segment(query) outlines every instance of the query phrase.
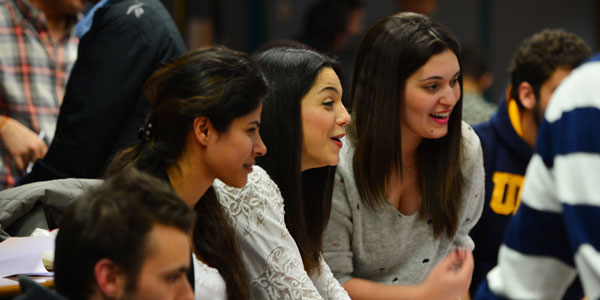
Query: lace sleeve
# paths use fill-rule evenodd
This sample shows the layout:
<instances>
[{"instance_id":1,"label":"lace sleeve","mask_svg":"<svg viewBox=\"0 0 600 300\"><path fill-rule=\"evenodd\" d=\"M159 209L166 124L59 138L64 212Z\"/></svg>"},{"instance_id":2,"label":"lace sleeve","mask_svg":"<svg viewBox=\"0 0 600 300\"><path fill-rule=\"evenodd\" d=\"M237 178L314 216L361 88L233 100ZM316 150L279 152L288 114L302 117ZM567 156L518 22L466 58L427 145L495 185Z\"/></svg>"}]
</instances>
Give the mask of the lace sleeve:
<instances>
[{"instance_id":1,"label":"lace sleeve","mask_svg":"<svg viewBox=\"0 0 600 300\"><path fill-rule=\"evenodd\" d=\"M242 254L246 269L251 285L252 299L346 299L348 298L329 298L328 295L336 295L333 283L324 285L324 290L318 289L312 279L305 271L299 251L296 244L286 228L284 218L284 205L282 197L278 188L265 171L256 166L254 171L249 175L247 185L241 189L231 188L216 180L214 185L221 203L230 217L235 229L239 236Z\"/></svg>"},{"instance_id":2,"label":"lace sleeve","mask_svg":"<svg viewBox=\"0 0 600 300\"><path fill-rule=\"evenodd\" d=\"M347 293L340 284L338 280L334 277L329 267L324 260L323 256L321 256L320 261L320 271L318 275L313 281L314 281L317 288L322 295L326 295L322 298L327 299L351 299Z\"/></svg>"}]
</instances>

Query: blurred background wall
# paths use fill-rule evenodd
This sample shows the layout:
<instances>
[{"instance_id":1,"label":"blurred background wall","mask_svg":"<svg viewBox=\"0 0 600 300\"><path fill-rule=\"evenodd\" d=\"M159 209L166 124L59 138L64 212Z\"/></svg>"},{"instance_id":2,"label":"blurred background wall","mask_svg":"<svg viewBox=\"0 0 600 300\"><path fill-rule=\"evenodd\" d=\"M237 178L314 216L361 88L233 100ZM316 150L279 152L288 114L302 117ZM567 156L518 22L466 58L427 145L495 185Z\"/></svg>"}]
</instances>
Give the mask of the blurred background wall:
<instances>
[{"instance_id":1,"label":"blurred background wall","mask_svg":"<svg viewBox=\"0 0 600 300\"><path fill-rule=\"evenodd\" d=\"M580 36L588 43L594 52L598 50L599 33L600 0L405 0L362 0L364 31L380 19L386 16L413 6L426 6L427 13L450 29L457 37L462 45L467 45L481 49L487 58L494 76L494 81L491 88L486 94L490 100L496 101L504 88L508 79L507 68L514 51L523 39L544 28L563 28ZM285 38L296 38L301 31L305 15L310 6L320 0L162 0L172 13L190 47L202 46L216 43L250 53L269 40Z\"/></svg>"}]
</instances>

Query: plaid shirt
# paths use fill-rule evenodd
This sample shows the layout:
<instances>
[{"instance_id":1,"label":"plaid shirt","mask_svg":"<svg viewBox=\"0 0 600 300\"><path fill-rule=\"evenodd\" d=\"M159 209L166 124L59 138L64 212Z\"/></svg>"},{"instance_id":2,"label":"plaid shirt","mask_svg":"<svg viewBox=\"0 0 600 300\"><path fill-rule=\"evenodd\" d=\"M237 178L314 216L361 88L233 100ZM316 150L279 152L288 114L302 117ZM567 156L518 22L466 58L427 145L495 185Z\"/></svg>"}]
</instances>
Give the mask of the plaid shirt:
<instances>
[{"instance_id":1,"label":"plaid shirt","mask_svg":"<svg viewBox=\"0 0 600 300\"><path fill-rule=\"evenodd\" d=\"M9 116L38 134L42 133L44 141L49 144L54 134L60 105L69 73L76 59L78 40L72 31L56 44L52 40L43 13L32 5L26 0L0 0L0 113L5 116ZM0 140L0 190L14 185L20 177L9 154ZM75 23L75 17L71 25Z\"/></svg>"}]
</instances>

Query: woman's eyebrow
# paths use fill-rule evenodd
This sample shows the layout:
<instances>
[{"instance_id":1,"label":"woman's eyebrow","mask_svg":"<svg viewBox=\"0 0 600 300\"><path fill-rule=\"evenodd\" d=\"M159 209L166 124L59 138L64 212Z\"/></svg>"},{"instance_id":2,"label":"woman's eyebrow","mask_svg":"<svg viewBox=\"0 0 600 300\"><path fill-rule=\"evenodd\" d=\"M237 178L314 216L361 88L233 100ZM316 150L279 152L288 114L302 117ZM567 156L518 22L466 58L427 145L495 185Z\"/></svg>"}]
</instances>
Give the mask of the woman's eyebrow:
<instances>
[{"instance_id":1,"label":"woman's eyebrow","mask_svg":"<svg viewBox=\"0 0 600 300\"><path fill-rule=\"evenodd\" d=\"M443 77L438 75L434 75L420 80L422 83L422 81L433 80L433 79L438 80L442 80L443 78ZM452 77L452 78L456 77L460 75L461 71L459 69Z\"/></svg>"},{"instance_id":2,"label":"woman's eyebrow","mask_svg":"<svg viewBox=\"0 0 600 300\"><path fill-rule=\"evenodd\" d=\"M341 94L341 92L336 88L332 86L327 86L325 87L318 92L318 94L319 94L326 91L332 91L338 94Z\"/></svg>"}]
</instances>

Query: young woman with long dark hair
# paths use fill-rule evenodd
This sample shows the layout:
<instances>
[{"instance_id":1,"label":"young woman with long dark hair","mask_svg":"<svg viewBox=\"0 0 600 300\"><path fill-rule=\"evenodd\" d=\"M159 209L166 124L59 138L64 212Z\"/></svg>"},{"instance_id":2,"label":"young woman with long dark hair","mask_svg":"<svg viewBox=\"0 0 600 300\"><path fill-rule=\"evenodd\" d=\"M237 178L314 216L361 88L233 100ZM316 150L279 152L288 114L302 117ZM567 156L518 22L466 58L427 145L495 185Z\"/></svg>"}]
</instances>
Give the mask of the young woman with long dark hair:
<instances>
[{"instance_id":1,"label":"young woman with long dark hair","mask_svg":"<svg viewBox=\"0 0 600 300\"><path fill-rule=\"evenodd\" d=\"M447 29L425 16L414 13L401 13L383 19L371 28L361 42L356 56L351 87L352 122L349 126L349 136L340 154L341 160L337 169L330 222L326 230L324 244L325 258L333 272L353 299L454 299L467 294L473 268L472 248L473 243L468 234L479 218L482 212L484 180L481 147L477 136L468 125L461 120L462 101L462 82L458 42Z\"/></svg>"},{"instance_id":2,"label":"young woman with long dark hair","mask_svg":"<svg viewBox=\"0 0 600 300\"><path fill-rule=\"evenodd\" d=\"M195 210L197 217L192 239L194 259L195 299L249 299L248 281L239 250L236 235L212 187L213 181L217 178L231 186L240 187L245 185L256 158L265 154L266 149L259 135L262 100L267 90L265 79L255 63L245 54L219 47L192 51L154 73L145 85L145 94L150 101L152 109L141 135L140 143L118 155L109 169L109 175L130 165L169 182L177 194Z\"/></svg>"},{"instance_id":3,"label":"young woman with long dark hair","mask_svg":"<svg viewBox=\"0 0 600 300\"><path fill-rule=\"evenodd\" d=\"M348 295L334 278L322 255L322 238L329 214L335 167L339 160L339 152L342 145L341 139L345 134L344 127L349 121L349 116L342 103L341 71L337 62L316 52L288 42L263 51L256 55L256 60L269 82L269 92L263 103L262 123L260 133L269 149L269 154L256 160L259 166L249 175L248 184L242 189L230 188L216 180L215 186L221 202L230 216L241 241L241 247L250 282L252 295L255 299L348 299Z\"/></svg>"}]
</instances>

